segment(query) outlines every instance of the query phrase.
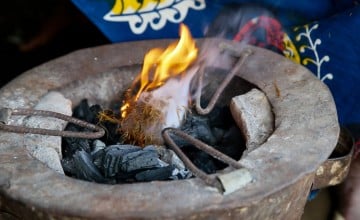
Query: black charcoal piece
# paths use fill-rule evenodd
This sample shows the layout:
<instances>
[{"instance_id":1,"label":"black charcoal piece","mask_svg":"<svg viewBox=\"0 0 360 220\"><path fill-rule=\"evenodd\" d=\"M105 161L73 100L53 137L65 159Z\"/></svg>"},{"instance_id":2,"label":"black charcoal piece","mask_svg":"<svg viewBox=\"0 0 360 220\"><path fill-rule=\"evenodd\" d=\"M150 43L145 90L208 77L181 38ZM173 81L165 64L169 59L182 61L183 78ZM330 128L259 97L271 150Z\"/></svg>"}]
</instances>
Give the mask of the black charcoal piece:
<instances>
[{"instance_id":1,"label":"black charcoal piece","mask_svg":"<svg viewBox=\"0 0 360 220\"><path fill-rule=\"evenodd\" d=\"M158 152L161 160L168 164L172 165L180 170L182 170L186 169L185 165L184 164L180 158L179 158L175 152L170 149L168 149L164 147L161 147L157 149Z\"/></svg>"},{"instance_id":2,"label":"black charcoal piece","mask_svg":"<svg viewBox=\"0 0 360 220\"><path fill-rule=\"evenodd\" d=\"M198 168L202 170L208 174L212 174L215 173L218 168L215 164L214 159L209 155L204 152L200 151L194 155L193 162Z\"/></svg>"},{"instance_id":3,"label":"black charcoal piece","mask_svg":"<svg viewBox=\"0 0 360 220\"><path fill-rule=\"evenodd\" d=\"M97 117L97 112L95 112L91 110L87 100L85 99L84 99L79 103L80 104L76 106L73 111L73 117L75 117L82 120L92 123L94 122Z\"/></svg>"},{"instance_id":4,"label":"black charcoal piece","mask_svg":"<svg viewBox=\"0 0 360 220\"><path fill-rule=\"evenodd\" d=\"M135 177L137 181L147 181L164 180L168 180L171 176L174 169L176 169L176 168L170 165L171 166L161 167L159 168L142 171L136 174Z\"/></svg>"},{"instance_id":5,"label":"black charcoal piece","mask_svg":"<svg viewBox=\"0 0 360 220\"><path fill-rule=\"evenodd\" d=\"M74 155L74 162L76 170L76 174L77 178L89 181L100 183L104 183L108 182L101 174L92 161L91 155L86 152L81 150L82 151L77 151Z\"/></svg>"},{"instance_id":6,"label":"black charcoal piece","mask_svg":"<svg viewBox=\"0 0 360 220\"><path fill-rule=\"evenodd\" d=\"M138 170L146 169L150 169L158 167L161 167L161 163L159 157L159 156L156 150L143 150L134 152L125 155L121 158L120 169L124 172L130 172Z\"/></svg>"},{"instance_id":7,"label":"black charcoal piece","mask_svg":"<svg viewBox=\"0 0 360 220\"><path fill-rule=\"evenodd\" d=\"M154 145L148 145L144 147L143 150L155 151L158 152L158 148Z\"/></svg>"},{"instance_id":8,"label":"black charcoal piece","mask_svg":"<svg viewBox=\"0 0 360 220\"><path fill-rule=\"evenodd\" d=\"M124 143L122 139L121 135L118 131L119 125L115 123L112 123L107 121L103 121L98 123L99 126L103 127L105 131L105 135L101 138L101 140L109 145L113 145L121 143Z\"/></svg>"},{"instance_id":9,"label":"black charcoal piece","mask_svg":"<svg viewBox=\"0 0 360 220\"><path fill-rule=\"evenodd\" d=\"M103 111L103 110L100 105L96 104L91 106L90 106L89 110L91 113L91 117L88 118L89 121L88 122L95 124L97 124L99 122L98 118L99 118L98 116L101 111Z\"/></svg>"},{"instance_id":10,"label":"black charcoal piece","mask_svg":"<svg viewBox=\"0 0 360 220\"><path fill-rule=\"evenodd\" d=\"M182 169L180 170L177 168L176 167L173 171L171 176L170 177L171 180L175 180L188 179L192 177L193 177L193 175L190 171L186 169Z\"/></svg>"},{"instance_id":11,"label":"black charcoal piece","mask_svg":"<svg viewBox=\"0 0 360 220\"><path fill-rule=\"evenodd\" d=\"M106 145L105 143L99 140L94 140L96 141L93 141L91 148L91 153L92 155L96 153L97 151L105 149Z\"/></svg>"},{"instance_id":12,"label":"black charcoal piece","mask_svg":"<svg viewBox=\"0 0 360 220\"><path fill-rule=\"evenodd\" d=\"M182 125L180 129L189 135L206 143L210 145L212 145L216 143L216 139L212 133L209 123L208 119L205 117L192 114L189 114L186 118L186 122ZM177 136L171 135L174 140L180 147L187 146L188 142L185 141Z\"/></svg>"},{"instance_id":13,"label":"black charcoal piece","mask_svg":"<svg viewBox=\"0 0 360 220\"><path fill-rule=\"evenodd\" d=\"M229 156L237 160L239 160L243 152L246 148L245 147L245 142L241 134L241 132L239 128L235 125L231 127L226 131L222 140L216 147L216 149Z\"/></svg>"},{"instance_id":14,"label":"black charcoal piece","mask_svg":"<svg viewBox=\"0 0 360 220\"><path fill-rule=\"evenodd\" d=\"M86 121L90 123L99 125L105 129L106 133L101 139L101 140L105 142L109 145L111 144L115 144L119 142L121 142L121 135L117 132L119 124L106 121L99 121L99 117L98 117L100 112L103 111L100 105L94 104L96 105L89 106L88 101L85 99L81 101L79 105L75 107L73 113L73 117ZM76 131L88 131L88 129L84 129L77 126L78 130ZM114 115L114 117L119 117L121 116ZM68 131L68 128L64 129Z\"/></svg>"},{"instance_id":15,"label":"black charcoal piece","mask_svg":"<svg viewBox=\"0 0 360 220\"><path fill-rule=\"evenodd\" d=\"M71 158L74 153L79 150L83 150L89 153L91 152L89 141L88 139L75 138L69 137L65 137L61 140L63 140L62 147L62 153L64 157L68 157ZM72 124L68 124L65 130L68 131L73 131L78 132L83 130L76 125Z\"/></svg>"},{"instance_id":16,"label":"black charcoal piece","mask_svg":"<svg viewBox=\"0 0 360 220\"><path fill-rule=\"evenodd\" d=\"M78 141L78 138L70 137L63 137L62 139L62 143L65 145L69 145L69 146ZM64 130L67 131L80 132L81 130L81 128L77 125L69 123L65 128Z\"/></svg>"},{"instance_id":17,"label":"black charcoal piece","mask_svg":"<svg viewBox=\"0 0 360 220\"><path fill-rule=\"evenodd\" d=\"M200 169L209 174L215 173L218 168L215 164L214 162L216 159L204 152L197 149L197 148L191 146L187 146L182 149L184 152L188 157L194 164L196 166Z\"/></svg>"},{"instance_id":18,"label":"black charcoal piece","mask_svg":"<svg viewBox=\"0 0 360 220\"><path fill-rule=\"evenodd\" d=\"M225 129L227 129L236 123L232 117L230 110L227 106L223 106L225 107L215 107L207 116L209 121L210 127L217 127Z\"/></svg>"},{"instance_id":19,"label":"black charcoal piece","mask_svg":"<svg viewBox=\"0 0 360 220\"><path fill-rule=\"evenodd\" d=\"M211 129L213 134L217 141L217 143L221 141L223 138L227 130L217 127L214 127Z\"/></svg>"},{"instance_id":20,"label":"black charcoal piece","mask_svg":"<svg viewBox=\"0 0 360 220\"><path fill-rule=\"evenodd\" d=\"M91 152L91 156L94 164L99 170L103 170L103 163L105 154L105 150L103 149L101 149L95 152Z\"/></svg>"},{"instance_id":21,"label":"black charcoal piece","mask_svg":"<svg viewBox=\"0 0 360 220\"><path fill-rule=\"evenodd\" d=\"M61 161L62 166L65 174L71 176L76 176L76 169L75 164L73 158L63 158Z\"/></svg>"},{"instance_id":22,"label":"black charcoal piece","mask_svg":"<svg viewBox=\"0 0 360 220\"><path fill-rule=\"evenodd\" d=\"M110 145L112 146L108 146L105 150L105 154L103 160L103 165L105 176L106 177L112 177L116 176L119 171L120 165L123 161L122 157L127 154L130 153L142 150L140 147L132 145Z\"/></svg>"},{"instance_id":23,"label":"black charcoal piece","mask_svg":"<svg viewBox=\"0 0 360 220\"><path fill-rule=\"evenodd\" d=\"M112 179L115 179L117 183L132 183L136 182L135 176L136 174L136 172L126 173L120 172Z\"/></svg>"}]
</instances>

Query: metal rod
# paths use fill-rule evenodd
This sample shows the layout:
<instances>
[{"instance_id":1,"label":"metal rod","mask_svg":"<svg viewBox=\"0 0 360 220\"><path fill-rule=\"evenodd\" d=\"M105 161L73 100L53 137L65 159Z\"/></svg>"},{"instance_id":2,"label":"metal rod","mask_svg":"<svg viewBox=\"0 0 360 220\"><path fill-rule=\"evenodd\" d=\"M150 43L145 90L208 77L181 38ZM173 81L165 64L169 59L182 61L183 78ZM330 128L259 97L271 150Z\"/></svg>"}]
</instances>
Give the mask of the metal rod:
<instances>
[{"instance_id":1,"label":"metal rod","mask_svg":"<svg viewBox=\"0 0 360 220\"><path fill-rule=\"evenodd\" d=\"M102 137L105 133L104 129L99 126L74 118L70 116L55 112L42 110L26 109L15 109L5 108L1 109L0 113L8 113L0 117L0 118L4 117L0 123L0 130L16 133L27 133L45 135L56 136L69 137L89 139L96 139ZM65 131L37 128L26 127L13 125L9 125L6 123L12 115L37 116L57 118L80 126L89 129L94 130L94 132L81 132Z\"/></svg>"},{"instance_id":2,"label":"metal rod","mask_svg":"<svg viewBox=\"0 0 360 220\"><path fill-rule=\"evenodd\" d=\"M183 162L186 167L197 177L201 179L207 184L215 187L221 191L222 192L224 191L222 185L219 180L215 177L209 175L195 166L190 160L182 151L179 147L173 140L170 136L169 132L173 131L173 128L167 128L163 130L162 134L165 141L169 146L179 157Z\"/></svg>"},{"instance_id":3,"label":"metal rod","mask_svg":"<svg viewBox=\"0 0 360 220\"><path fill-rule=\"evenodd\" d=\"M198 84L198 90L196 96L196 102L195 106L198 113L202 115L206 115L207 114L213 109L221 94L228 85L235 75L239 72L241 67L246 59L252 52L250 49L248 49L242 52L241 51L240 57L238 61L230 72L225 78L213 95L207 107L203 108L202 106L201 108L201 100L202 84L204 73L204 68L203 66L200 70Z\"/></svg>"},{"instance_id":4,"label":"metal rod","mask_svg":"<svg viewBox=\"0 0 360 220\"><path fill-rule=\"evenodd\" d=\"M197 139L191 136L179 129L173 128L166 128L165 130L167 135L170 132L175 135L183 139L197 148L207 153L214 158L223 162L233 167L234 168L239 169L243 167L235 160L212 147Z\"/></svg>"}]
</instances>

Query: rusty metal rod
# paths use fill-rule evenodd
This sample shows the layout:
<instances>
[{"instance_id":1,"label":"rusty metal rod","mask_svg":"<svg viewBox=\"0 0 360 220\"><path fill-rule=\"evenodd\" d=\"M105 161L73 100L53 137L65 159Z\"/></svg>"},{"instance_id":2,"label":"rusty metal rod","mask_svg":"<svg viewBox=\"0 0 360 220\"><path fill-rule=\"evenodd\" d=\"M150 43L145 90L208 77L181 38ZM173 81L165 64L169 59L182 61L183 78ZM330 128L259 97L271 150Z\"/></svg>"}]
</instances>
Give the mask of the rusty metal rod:
<instances>
[{"instance_id":1,"label":"rusty metal rod","mask_svg":"<svg viewBox=\"0 0 360 220\"><path fill-rule=\"evenodd\" d=\"M187 168L197 177L201 179L207 184L216 188L220 191L223 192L224 190L221 183L220 182L215 176L211 176L207 174L203 171L196 167L190 160L182 151L176 143L174 142L169 133L174 129L172 128L167 128L163 130L162 134L165 141L169 146L179 157L183 162L186 167Z\"/></svg>"},{"instance_id":2,"label":"rusty metal rod","mask_svg":"<svg viewBox=\"0 0 360 220\"><path fill-rule=\"evenodd\" d=\"M240 55L240 57L238 61L217 89L210 100L209 104L206 108L201 107L201 100L202 84L204 73L204 67L200 68L200 72L198 82L198 90L196 96L196 105L195 103L196 110L199 114L204 115L208 114L214 107L218 100L221 94L228 85L235 75L239 72L241 67L245 61L248 56L253 52L249 49L245 49L247 50L242 51Z\"/></svg>"},{"instance_id":3,"label":"rusty metal rod","mask_svg":"<svg viewBox=\"0 0 360 220\"><path fill-rule=\"evenodd\" d=\"M243 167L235 160L212 147L197 139L191 136L179 129L173 128L166 128L164 131L165 134L171 133L183 139L197 148L207 153L212 156L212 157L225 163L233 167L234 168L239 169Z\"/></svg>"},{"instance_id":4,"label":"rusty metal rod","mask_svg":"<svg viewBox=\"0 0 360 220\"><path fill-rule=\"evenodd\" d=\"M15 109L5 108L0 110L0 130L16 133L25 133L45 135L56 136L69 137L89 139L96 139L102 137L105 133L104 129L99 126L86 122L76 118L59 113L50 111L43 110L25 109ZM80 126L89 129L94 130L94 132L82 132L64 131L47 129L39 128L35 128L12 125L7 124L9 118L13 115L35 116L50 117L60 119Z\"/></svg>"}]
</instances>

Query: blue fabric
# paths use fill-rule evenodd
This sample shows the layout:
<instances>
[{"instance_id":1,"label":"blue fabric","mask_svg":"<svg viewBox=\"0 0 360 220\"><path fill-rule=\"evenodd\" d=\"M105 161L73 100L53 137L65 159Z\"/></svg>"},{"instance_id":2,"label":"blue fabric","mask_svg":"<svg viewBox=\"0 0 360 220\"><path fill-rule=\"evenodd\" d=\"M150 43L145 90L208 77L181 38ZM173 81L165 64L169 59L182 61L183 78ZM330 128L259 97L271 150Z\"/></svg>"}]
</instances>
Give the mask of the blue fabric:
<instances>
[{"instance_id":1,"label":"blue fabric","mask_svg":"<svg viewBox=\"0 0 360 220\"><path fill-rule=\"evenodd\" d=\"M253 1L243 0L117 0L72 0L77 7L113 42L119 42L148 39L167 38L178 38L179 23L185 23L190 29L194 37L217 35L236 40L241 40L279 52L310 69L318 78L328 85L334 97L337 107L340 124L360 124L360 105L358 101L360 92L360 57L357 52L360 47L359 39L360 19L360 8L357 1L351 0L303 0L299 1L287 0L259 0ZM250 6L246 3L257 4L258 6ZM250 22L252 18L257 18L256 22Z\"/></svg>"},{"instance_id":2,"label":"blue fabric","mask_svg":"<svg viewBox=\"0 0 360 220\"><path fill-rule=\"evenodd\" d=\"M249 3L260 5L274 12L284 26L298 25L308 21L324 18L347 8L352 7L355 3L350 0L316 0L318 1L308 0L297 1L289 0L254 0L256 1L243 0L160 0L161 4L156 8L149 11L145 10L145 6L147 2L159 2L156 0L72 0L74 4L96 24L99 28L111 41L116 42L135 40L178 37L178 24L181 22L187 24L195 37L201 37L219 12L225 6ZM159 30L155 30L148 26L144 32L138 33L134 33L129 26L128 19L138 19L137 25L140 25L144 23L140 20L150 13L154 13L158 20L166 20L166 24ZM197 7L187 7L183 6L181 10L188 12L177 13L177 15L183 14L186 17L177 21L171 21L165 18L164 14L170 14L164 12L164 8L172 12L176 11L177 5L184 4L191 1L195 5L199 5L197 9L193 9ZM125 7L130 4L138 6L138 10L126 13L126 9L121 13L114 13L117 15L109 16L113 19L124 19L121 21L111 21L104 18L116 4L121 5ZM168 6L160 6L162 4L168 4ZM139 2L143 2L142 6Z\"/></svg>"},{"instance_id":3,"label":"blue fabric","mask_svg":"<svg viewBox=\"0 0 360 220\"><path fill-rule=\"evenodd\" d=\"M360 33L360 7L359 6L347 10L343 12L325 19L309 24L309 28L316 27L310 34L313 44L317 39L321 42L317 47L317 52L318 60L324 60L320 67L320 71L317 70L318 65L302 63L316 75L326 83L332 92L337 105L339 120L342 124L360 123L360 60L359 51L360 45L359 41ZM295 40L298 33L305 30L303 27L291 33L294 40L294 44L299 48L309 40L304 37L299 41ZM315 59L315 53L310 49L306 49L300 56ZM332 79L326 78L328 76L332 76ZM330 61L326 61L327 56Z\"/></svg>"}]
</instances>

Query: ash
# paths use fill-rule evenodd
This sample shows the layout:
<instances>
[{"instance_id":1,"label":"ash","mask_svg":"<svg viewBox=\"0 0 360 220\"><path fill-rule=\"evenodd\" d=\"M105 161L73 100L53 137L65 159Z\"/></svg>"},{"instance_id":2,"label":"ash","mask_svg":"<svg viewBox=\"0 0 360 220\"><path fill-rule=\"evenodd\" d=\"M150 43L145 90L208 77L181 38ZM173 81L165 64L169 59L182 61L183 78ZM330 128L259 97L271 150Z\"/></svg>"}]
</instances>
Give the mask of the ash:
<instances>
[{"instance_id":1,"label":"ash","mask_svg":"<svg viewBox=\"0 0 360 220\"><path fill-rule=\"evenodd\" d=\"M88 122L102 126L106 130L106 134L100 139L95 140L72 138L63 138L62 143L62 148L63 158L61 162L66 175L76 178L93 182L113 184L162 180L172 180L187 179L193 177L192 173L185 167L183 163L174 152L165 146L149 145L143 148L138 146L124 143L118 131L119 125L114 123L101 121L97 117L102 108L98 105L89 106L87 100L83 100L74 110L73 116ZM235 159L240 159L242 153L245 149L243 142L240 136L240 132L232 118L228 107L216 108L209 114L205 116L201 116L194 114L188 114L184 123L181 129L187 133ZM226 165L194 147L190 144L174 136L173 139L182 149L194 164L207 173L214 173L218 170L225 168ZM76 131L85 131L85 129L69 123L65 130ZM117 115L120 112L112 112Z\"/></svg>"}]
</instances>

